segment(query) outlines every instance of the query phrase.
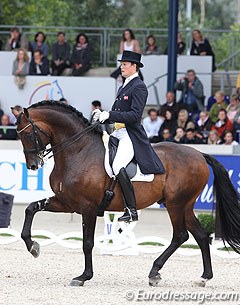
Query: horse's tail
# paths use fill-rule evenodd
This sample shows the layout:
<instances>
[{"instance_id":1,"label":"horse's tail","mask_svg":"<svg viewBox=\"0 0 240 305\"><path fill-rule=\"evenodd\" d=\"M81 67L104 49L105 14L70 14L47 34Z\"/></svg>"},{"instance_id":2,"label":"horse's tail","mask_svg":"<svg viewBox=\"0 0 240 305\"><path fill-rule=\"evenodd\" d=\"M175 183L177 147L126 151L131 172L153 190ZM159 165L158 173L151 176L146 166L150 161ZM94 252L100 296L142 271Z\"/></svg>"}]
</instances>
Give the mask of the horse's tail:
<instances>
[{"instance_id":1,"label":"horse's tail","mask_svg":"<svg viewBox=\"0 0 240 305\"><path fill-rule=\"evenodd\" d=\"M216 196L216 200L217 208L219 212L221 226L221 230L223 241L228 243L234 251L240 254L240 205L239 196L232 183L227 172L221 163L220 163L214 158L204 153L203 155L206 161L212 168L214 175L214 191Z\"/></svg>"}]
</instances>

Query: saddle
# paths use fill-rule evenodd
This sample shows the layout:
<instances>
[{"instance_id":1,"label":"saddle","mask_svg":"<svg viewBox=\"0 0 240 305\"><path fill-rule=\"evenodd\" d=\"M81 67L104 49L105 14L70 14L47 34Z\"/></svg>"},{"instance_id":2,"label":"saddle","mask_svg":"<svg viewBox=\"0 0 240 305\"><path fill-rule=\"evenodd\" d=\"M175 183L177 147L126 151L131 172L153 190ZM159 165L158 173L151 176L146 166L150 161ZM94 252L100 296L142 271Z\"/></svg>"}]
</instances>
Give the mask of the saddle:
<instances>
[{"instance_id":1,"label":"saddle","mask_svg":"<svg viewBox=\"0 0 240 305\"><path fill-rule=\"evenodd\" d=\"M119 139L111 135L110 135L108 144L109 152L109 163L111 167L112 167L117 151L119 143ZM137 163L134 157L127 166L126 169L126 171L130 179L131 179L136 175L137 171Z\"/></svg>"}]
</instances>

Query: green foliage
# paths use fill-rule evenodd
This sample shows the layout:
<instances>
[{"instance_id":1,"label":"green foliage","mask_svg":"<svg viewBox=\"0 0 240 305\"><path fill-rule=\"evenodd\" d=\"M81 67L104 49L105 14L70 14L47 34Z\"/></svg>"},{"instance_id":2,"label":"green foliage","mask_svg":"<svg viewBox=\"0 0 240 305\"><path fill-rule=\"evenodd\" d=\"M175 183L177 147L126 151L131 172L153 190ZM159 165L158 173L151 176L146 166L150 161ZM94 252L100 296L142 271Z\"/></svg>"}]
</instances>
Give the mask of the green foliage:
<instances>
[{"instance_id":1,"label":"green foliage","mask_svg":"<svg viewBox=\"0 0 240 305\"><path fill-rule=\"evenodd\" d=\"M209 235L213 233L214 233L215 229L215 219L212 214L199 214L198 217L198 219L201 225L204 229Z\"/></svg>"}]
</instances>

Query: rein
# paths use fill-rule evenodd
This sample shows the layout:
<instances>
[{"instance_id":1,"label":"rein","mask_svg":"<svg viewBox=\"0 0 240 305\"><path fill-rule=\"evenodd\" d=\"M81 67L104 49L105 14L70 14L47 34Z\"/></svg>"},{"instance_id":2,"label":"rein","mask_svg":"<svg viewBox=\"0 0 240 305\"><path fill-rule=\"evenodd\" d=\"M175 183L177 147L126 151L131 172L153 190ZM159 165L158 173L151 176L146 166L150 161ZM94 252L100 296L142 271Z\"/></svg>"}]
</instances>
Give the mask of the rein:
<instances>
[{"instance_id":1,"label":"rein","mask_svg":"<svg viewBox=\"0 0 240 305\"><path fill-rule=\"evenodd\" d=\"M55 145L47 149L45 145L43 143L38 131L42 133L50 139L50 135L39 127L37 125L30 117L29 120L29 124L22 128L22 129L16 132L20 134L26 129L32 125L35 144L35 148L29 149L24 149L24 153L36 153L43 163L43 158L44 158L52 152L52 155L48 157L48 159L52 158L54 156L79 140L85 135L96 128L100 123L99 121L91 125L90 125L81 131L75 134L66 140ZM55 152L53 152L53 150L60 146L64 146L63 147Z\"/></svg>"}]
</instances>

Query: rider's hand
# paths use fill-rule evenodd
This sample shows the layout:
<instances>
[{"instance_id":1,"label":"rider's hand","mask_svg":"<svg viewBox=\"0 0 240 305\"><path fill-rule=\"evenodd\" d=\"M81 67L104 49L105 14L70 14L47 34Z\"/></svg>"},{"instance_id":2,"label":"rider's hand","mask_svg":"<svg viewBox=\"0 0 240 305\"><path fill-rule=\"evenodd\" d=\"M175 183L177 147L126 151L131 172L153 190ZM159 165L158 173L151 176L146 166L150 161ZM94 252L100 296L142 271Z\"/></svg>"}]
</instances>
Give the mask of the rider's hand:
<instances>
[{"instance_id":1,"label":"rider's hand","mask_svg":"<svg viewBox=\"0 0 240 305\"><path fill-rule=\"evenodd\" d=\"M102 123L106 121L107 120L108 120L110 114L108 113L110 112L104 111L103 110L100 114L99 119L100 122Z\"/></svg>"},{"instance_id":2,"label":"rider's hand","mask_svg":"<svg viewBox=\"0 0 240 305\"><path fill-rule=\"evenodd\" d=\"M92 111L92 122L94 122L98 121L101 113L101 110L99 109L94 109L96 110Z\"/></svg>"}]
</instances>

